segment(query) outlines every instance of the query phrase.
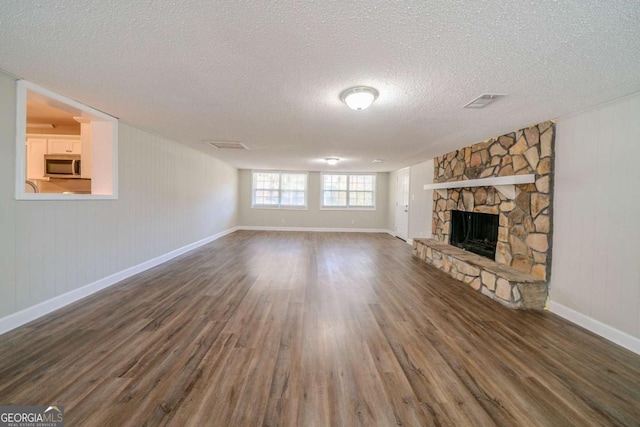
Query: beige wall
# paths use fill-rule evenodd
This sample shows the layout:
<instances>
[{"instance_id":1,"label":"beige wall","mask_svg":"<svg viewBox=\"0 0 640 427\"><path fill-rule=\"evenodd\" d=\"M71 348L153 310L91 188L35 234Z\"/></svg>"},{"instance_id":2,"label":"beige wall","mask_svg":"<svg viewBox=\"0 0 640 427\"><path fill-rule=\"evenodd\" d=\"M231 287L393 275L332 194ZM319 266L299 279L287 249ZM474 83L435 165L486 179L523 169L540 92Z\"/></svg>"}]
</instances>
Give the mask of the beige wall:
<instances>
[{"instance_id":1,"label":"beige wall","mask_svg":"<svg viewBox=\"0 0 640 427\"><path fill-rule=\"evenodd\" d=\"M430 160L410 167L410 186L409 209L409 238L430 238L432 233L433 190L424 190L423 185L433 183L434 171L434 165L433 160Z\"/></svg>"},{"instance_id":2,"label":"beige wall","mask_svg":"<svg viewBox=\"0 0 640 427\"><path fill-rule=\"evenodd\" d=\"M423 185L433 183L433 160L429 160L410 167L409 207L408 234L409 241L415 238L425 237L430 238L431 236L432 220L433 190L427 191L423 189ZM389 202L388 211L388 229L395 232L396 228L395 219L396 214L395 210L397 198L397 171L392 171L390 175Z\"/></svg>"},{"instance_id":3,"label":"beige wall","mask_svg":"<svg viewBox=\"0 0 640 427\"><path fill-rule=\"evenodd\" d=\"M103 201L16 201L14 197L15 155L16 81L0 72L0 318L69 292L131 267L236 226L237 170L227 164L179 144L157 137L124 123L119 124L119 199Z\"/></svg>"},{"instance_id":4,"label":"beige wall","mask_svg":"<svg viewBox=\"0 0 640 427\"><path fill-rule=\"evenodd\" d=\"M308 172L308 209L304 210L286 209L255 209L251 207L252 170L239 170L239 225L247 227L263 227L267 228L282 227L297 227L323 229L352 229L387 230L389 179L389 173L378 173L377 178L376 211L362 210L320 210L320 172Z\"/></svg>"},{"instance_id":5,"label":"beige wall","mask_svg":"<svg viewBox=\"0 0 640 427\"><path fill-rule=\"evenodd\" d=\"M396 226L395 221L396 211L395 213L397 198L397 171L393 171L389 173L389 197L387 209L387 229L393 231L391 232L395 235Z\"/></svg>"},{"instance_id":6,"label":"beige wall","mask_svg":"<svg viewBox=\"0 0 640 427\"><path fill-rule=\"evenodd\" d=\"M569 117L558 120L556 139L553 258L550 291L552 310L565 314L559 304L591 319L635 337L636 351L640 352L640 301L640 225L638 218L640 210L640 168L636 165L640 156L640 94ZM583 318L582 325L600 333L606 329Z\"/></svg>"}]
</instances>

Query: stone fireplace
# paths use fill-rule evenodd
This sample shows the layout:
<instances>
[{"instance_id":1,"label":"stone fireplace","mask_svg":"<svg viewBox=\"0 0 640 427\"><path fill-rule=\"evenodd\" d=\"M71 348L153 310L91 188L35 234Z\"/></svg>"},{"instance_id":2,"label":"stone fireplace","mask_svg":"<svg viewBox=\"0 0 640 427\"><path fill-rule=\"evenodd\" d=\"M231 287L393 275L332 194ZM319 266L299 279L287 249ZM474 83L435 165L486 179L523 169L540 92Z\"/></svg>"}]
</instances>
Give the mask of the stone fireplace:
<instances>
[{"instance_id":1,"label":"stone fireplace","mask_svg":"<svg viewBox=\"0 0 640 427\"><path fill-rule=\"evenodd\" d=\"M553 191L553 156L555 123L545 122L442 155L434 159L434 173L433 210L432 223L433 239L418 239L414 245L417 255L455 277L468 283L479 291L507 305L518 308L539 308L540 302L533 303L522 300L525 287L535 288L536 299L546 298L546 285L549 279L551 259ZM464 213L492 214L497 218L497 233L495 242L490 242L491 236L470 239L477 241L460 245L460 233L466 233L470 230L452 222L453 217L466 219L470 225L474 217ZM457 258L446 251L461 255L474 268L461 268L468 273L461 272L454 262ZM485 246L479 251L493 260L476 260L477 255L468 253L474 245ZM501 277L509 283L509 291L503 285L499 292L496 283ZM504 182L528 182L524 184L500 185ZM491 257L490 248L495 243L495 256ZM462 181L469 181L474 186L464 187Z\"/></svg>"},{"instance_id":2,"label":"stone fireplace","mask_svg":"<svg viewBox=\"0 0 640 427\"><path fill-rule=\"evenodd\" d=\"M499 221L499 215L484 213L472 212L468 212L457 210L451 210L451 226L450 241L451 245L456 246L491 259L495 259Z\"/></svg>"}]
</instances>

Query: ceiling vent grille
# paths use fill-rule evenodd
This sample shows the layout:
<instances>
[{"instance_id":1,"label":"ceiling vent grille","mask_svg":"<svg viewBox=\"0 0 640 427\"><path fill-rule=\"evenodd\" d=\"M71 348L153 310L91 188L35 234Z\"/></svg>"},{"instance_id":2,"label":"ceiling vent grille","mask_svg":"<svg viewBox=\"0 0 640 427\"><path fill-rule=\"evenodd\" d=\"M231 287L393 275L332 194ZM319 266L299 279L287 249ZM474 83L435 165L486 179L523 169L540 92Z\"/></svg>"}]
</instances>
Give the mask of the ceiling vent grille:
<instances>
[{"instance_id":1,"label":"ceiling vent grille","mask_svg":"<svg viewBox=\"0 0 640 427\"><path fill-rule=\"evenodd\" d=\"M462 107L465 108L482 108L495 101L500 98L504 97L506 94L497 94L485 93L474 99Z\"/></svg>"},{"instance_id":2,"label":"ceiling vent grille","mask_svg":"<svg viewBox=\"0 0 640 427\"><path fill-rule=\"evenodd\" d=\"M248 146L247 148L243 143L238 142L226 141L207 141L207 143L218 149L223 149L244 150L248 150Z\"/></svg>"}]
</instances>

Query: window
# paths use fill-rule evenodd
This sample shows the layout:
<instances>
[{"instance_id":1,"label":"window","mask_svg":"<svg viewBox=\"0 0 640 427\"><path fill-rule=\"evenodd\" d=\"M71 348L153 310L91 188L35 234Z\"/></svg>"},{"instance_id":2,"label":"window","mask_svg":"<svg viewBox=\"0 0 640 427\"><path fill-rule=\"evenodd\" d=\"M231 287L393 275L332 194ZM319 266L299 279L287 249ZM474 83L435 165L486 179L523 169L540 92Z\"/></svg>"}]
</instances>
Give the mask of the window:
<instances>
[{"instance_id":1,"label":"window","mask_svg":"<svg viewBox=\"0 0 640 427\"><path fill-rule=\"evenodd\" d=\"M16 200L72 200L117 199L117 131L118 123L117 119L85 105L55 93L24 80L17 81L16 177L15 188Z\"/></svg>"},{"instance_id":2,"label":"window","mask_svg":"<svg viewBox=\"0 0 640 427\"><path fill-rule=\"evenodd\" d=\"M322 200L321 204L322 208L375 208L375 196L376 174L322 174Z\"/></svg>"},{"instance_id":3,"label":"window","mask_svg":"<svg viewBox=\"0 0 640 427\"><path fill-rule=\"evenodd\" d=\"M261 171L253 171L252 207L283 208L306 208L306 199L307 177L307 173L297 172Z\"/></svg>"}]
</instances>

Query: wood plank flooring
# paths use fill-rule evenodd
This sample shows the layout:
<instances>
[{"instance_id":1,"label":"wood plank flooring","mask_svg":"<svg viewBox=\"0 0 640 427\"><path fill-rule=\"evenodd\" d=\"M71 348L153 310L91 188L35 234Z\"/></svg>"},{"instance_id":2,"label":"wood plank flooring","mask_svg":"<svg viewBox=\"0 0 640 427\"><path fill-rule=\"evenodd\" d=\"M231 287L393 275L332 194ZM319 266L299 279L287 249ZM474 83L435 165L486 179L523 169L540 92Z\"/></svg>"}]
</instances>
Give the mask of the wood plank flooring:
<instances>
[{"instance_id":1,"label":"wood plank flooring","mask_svg":"<svg viewBox=\"0 0 640 427\"><path fill-rule=\"evenodd\" d=\"M384 234L273 232L238 231L0 337L0 405L59 404L65 407L67 426L194 426L360 426L492 426L567 426L640 425L640 357L548 313L512 312L413 257L409 245Z\"/></svg>"}]
</instances>

